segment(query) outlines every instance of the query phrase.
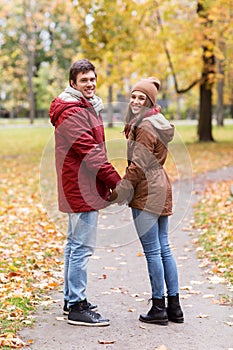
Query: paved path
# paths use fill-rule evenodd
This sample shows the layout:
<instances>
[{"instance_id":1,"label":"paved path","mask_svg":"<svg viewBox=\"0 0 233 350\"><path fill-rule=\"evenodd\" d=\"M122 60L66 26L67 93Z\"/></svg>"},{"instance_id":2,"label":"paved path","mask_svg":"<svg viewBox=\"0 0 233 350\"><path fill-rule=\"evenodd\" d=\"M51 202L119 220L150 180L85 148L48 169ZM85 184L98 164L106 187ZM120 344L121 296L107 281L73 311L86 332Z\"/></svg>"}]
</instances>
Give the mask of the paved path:
<instances>
[{"instance_id":1,"label":"paved path","mask_svg":"<svg viewBox=\"0 0 233 350\"><path fill-rule=\"evenodd\" d=\"M175 324L170 322L168 326L162 326L145 324L138 321L139 313L147 312L150 306L146 303L150 296L150 289L145 260L133 226L129 209L124 207L115 206L101 213L100 219L98 248L89 265L89 287L88 294L89 300L98 304L100 312L111 320L111 326L98 328L68 325L62 314L62 292L55 292L50 296L56 301L47 309L41 308L36 316L35 326L31 329L24 329L20 335L25 341L33 339L34 343L26 349L37 350L98 350L102 349L125 350L141 349L146 350L154 350L163 344L168 350L233 350L233 327L231 326L233 313L232 305L221 305L217 303L221 295L233 295L231 291L215 277L207 273L207 268L200 267L201 263L196 257L196 248L192 242L197 236L196 232L190 230L190 221L192 217L192 206L209 180L233 179L233 167L197 177L191 184L189 181L174 185L176 204L174 217L170 224L171 228L170 238L172 243L179 271L181 301L185 316L185 324ZM112 344L100 344L101 341L108 342ZM191 199L190 194L193 185L193 190Z\"/></svg>"}]
</instances>

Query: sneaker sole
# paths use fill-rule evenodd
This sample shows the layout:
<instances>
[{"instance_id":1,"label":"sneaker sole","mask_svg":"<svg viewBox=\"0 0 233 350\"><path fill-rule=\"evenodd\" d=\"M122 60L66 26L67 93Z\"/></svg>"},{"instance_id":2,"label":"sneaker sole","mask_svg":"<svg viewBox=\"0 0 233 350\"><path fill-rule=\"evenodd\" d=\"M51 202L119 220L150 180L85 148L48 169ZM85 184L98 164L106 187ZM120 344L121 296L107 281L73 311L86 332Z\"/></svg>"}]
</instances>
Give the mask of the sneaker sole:
<instances>
[{"instance_id":1,"label":"sneaker sole","mask_svg":"<svg viewBox=\"0 0 233 350\"><path fill-rule=\"evenodd\" d=\"M92 323L88 323L80 321L68 320L68 324L74 325L78 325L85 326L94 327L109 326L110 324L110 322L102 322Z\"/></svg>"}]
</instances>

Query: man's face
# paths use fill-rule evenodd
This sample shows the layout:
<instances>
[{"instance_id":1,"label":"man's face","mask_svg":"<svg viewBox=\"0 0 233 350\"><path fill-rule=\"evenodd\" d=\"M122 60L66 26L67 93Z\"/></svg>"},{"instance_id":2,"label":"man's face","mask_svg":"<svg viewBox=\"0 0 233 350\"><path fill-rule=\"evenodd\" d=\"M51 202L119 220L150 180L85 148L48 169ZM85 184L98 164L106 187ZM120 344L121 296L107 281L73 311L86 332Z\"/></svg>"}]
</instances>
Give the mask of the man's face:
<instances>
[{"instance_id":1,"label":"man's face","mask_svg":"<svg viewBox=\"0 0 233 350\"><path fill-rule=\"evenodd\" d=\"M71 82L72 87L77 90L78 90L82 93L84 97L88 99L93 97L95 93L96 89L96 79L94 71L88 71L90 72L79 73L76 78L76 82L72 81Z\"/></svg>"}]
</instances>

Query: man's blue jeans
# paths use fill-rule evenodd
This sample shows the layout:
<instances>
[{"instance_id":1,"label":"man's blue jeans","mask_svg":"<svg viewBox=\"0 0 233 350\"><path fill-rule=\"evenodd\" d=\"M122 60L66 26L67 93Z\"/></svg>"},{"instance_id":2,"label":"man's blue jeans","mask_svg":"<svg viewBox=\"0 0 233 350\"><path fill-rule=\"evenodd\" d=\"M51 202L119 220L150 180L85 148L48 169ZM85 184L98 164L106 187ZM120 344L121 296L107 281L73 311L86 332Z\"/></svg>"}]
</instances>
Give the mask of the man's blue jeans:
<instances>
[{"instance_id":1,"label":"man's blue jeans","mask_svg":"<svg viewBox=\"0 0 233 350\"><path fill-rule=\"evenodd\" d=\"M87 264L90 257L94 251L96 243L96 236L98 216L98 211L89 211L91 212L73 213L69 213L67 240L64 255L64 299L67 300L70 306L82 300L86 299L87 271Z\"/></svg>"},{"instance_id":2,"label":"man's blue jeans","mask_svg":"<svg viewBox=\"0 0 233 350\"><path fill-rule=\"evenodd\" d=\"M178 276L176 264L171 251L168 240L168 216L160 216L134 208L132 208L132 212L136 229L146 257L149 275L152 291L152 298L156 298L160 299L165 296L164 289L164 280L166 284L168 296L175 296L178 292Z\"/></svg>"}]
</instances>

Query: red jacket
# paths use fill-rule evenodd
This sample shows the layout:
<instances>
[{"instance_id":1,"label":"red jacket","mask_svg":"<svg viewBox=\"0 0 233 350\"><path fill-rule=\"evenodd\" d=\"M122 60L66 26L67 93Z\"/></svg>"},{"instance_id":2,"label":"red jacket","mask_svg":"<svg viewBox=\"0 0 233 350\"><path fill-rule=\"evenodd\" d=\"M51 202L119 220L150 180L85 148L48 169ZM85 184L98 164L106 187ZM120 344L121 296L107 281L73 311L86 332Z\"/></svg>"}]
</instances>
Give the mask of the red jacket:
<instances>
[{"instance_id":1,"label":"red jacket","mask_svg":"<svg viewBox=\"0 0 233 350\"><path fill-rule=\"evenodd\" d=\"M57 96L52 102L50 108L50 116L51 122L55 127L55 152L56 166L58 185L58 194L59 210L63 212L85 212L94 210L98 210L105 207L110 203L107 200L110 193L110 189L114 189L121 178L112 165L108 162L106 152L104 132L102 117L97 115L91 104L85 98L72 102L63 100Z\"/></svg>"}]
</instances>

